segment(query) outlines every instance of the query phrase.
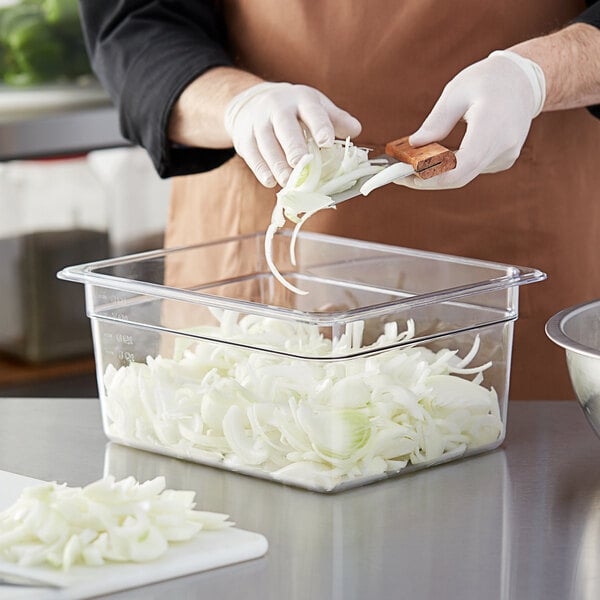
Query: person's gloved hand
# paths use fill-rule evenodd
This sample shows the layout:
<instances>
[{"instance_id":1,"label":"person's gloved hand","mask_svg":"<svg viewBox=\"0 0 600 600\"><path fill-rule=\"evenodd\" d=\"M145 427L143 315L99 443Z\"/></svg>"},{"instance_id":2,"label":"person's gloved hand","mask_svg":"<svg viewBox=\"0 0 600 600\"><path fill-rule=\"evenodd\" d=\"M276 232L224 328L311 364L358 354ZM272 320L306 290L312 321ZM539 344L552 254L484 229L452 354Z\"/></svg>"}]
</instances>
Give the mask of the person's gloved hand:
<instances>
[{"instance_id":1,"label":"person's gloved hand","mask_svg":"<svg viewBox=\"0 0 600 600\"><path fill-rule=\"evenodd\" d=\"M409 143L416 147L444 140L462 118L468 124L459 149L456 153L457 165L454 170L423 181L413 175L394 182L416 189L446 189L462 187L482 173L493 173L510 168L518 157L527 136L532 119L541 112L545 99L545 79L541 68L534 62L509 51L496 51L485 59L466 68L447 84L436 104L417 132L410 136Z\"/></svg>"},{"instance_id":2,"label":"person's gloved hand","mask_svg":"<svg viewBox=\"0 0 600 600\"><path fill-rule=\"evenodd\" d=\"M332 146L335 138L355 137L362 131L359 121L338 107L321 92L308 86L288 83L274 83L266 82L252 86L232 99L226 108L225 127L232 139L236 151L246 162L261 183L267 187L273 187L277 184L285 185L292 169L308 151L303 125L320 147Z\"/></svg>"}]
</instances>

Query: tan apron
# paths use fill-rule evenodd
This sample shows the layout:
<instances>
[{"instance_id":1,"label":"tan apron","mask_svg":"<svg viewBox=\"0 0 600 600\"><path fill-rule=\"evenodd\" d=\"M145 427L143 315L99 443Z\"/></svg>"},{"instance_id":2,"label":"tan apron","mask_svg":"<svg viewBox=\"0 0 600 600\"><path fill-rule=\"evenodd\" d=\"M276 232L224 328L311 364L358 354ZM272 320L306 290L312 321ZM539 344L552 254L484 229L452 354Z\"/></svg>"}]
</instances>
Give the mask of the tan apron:
<instances>
[{"instance_id":1,"label":"tan apron","mask_svg":"<svg viewBox=\"0 0 600 600\"><path fill-rule=\"evenodd\" d=\"M596 166L600 134L600 124L584 109L544 114L535 120L519 161L507 172L482 176L459 190L424 192L391 185L377 191L366 200L356 199L333 211L323 211L308 221L306 229L397 245L538 268L548 273L548 281L521 288L520 317L515 327L511 390L512 399L561 399L573 397L562 351L545 338L544 322L559 309L600 296L600 197L600 169ZM269 80L302 83L314 86L361 120L364 130L356 143L378 149L388 140L413 132L420 125L448 81L464 67L486 56L489 52L553 30L583 10L584 2L569 0L505 0L501 2L420 0L237 0L223 4L237 64ZM167 246L184 245L266 229L275 199L274 192L261 186L238 157L211 172L174 179ZM445 142L456 148L461 138L458 130Z\"/></svg>"}]
</instances>

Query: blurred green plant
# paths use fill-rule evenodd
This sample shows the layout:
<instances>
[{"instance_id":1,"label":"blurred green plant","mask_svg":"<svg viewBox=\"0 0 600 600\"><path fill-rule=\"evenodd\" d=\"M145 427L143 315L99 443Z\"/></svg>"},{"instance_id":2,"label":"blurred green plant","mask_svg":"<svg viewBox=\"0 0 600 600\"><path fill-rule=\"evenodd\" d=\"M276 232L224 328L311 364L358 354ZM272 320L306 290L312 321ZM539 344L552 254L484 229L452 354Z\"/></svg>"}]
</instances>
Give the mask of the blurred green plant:
<instances>
[{"instance_id":1,"label":"blurred green plant","mask_svg":"<svg viewBox=\"0 0 600 600\"><path fill-rule=\"evenodd\" d=\"M24 86L75 79L81 76L91 74L91 69L85 48L79 17L78 0L22 0L0 9L0 80L9 85Z\"/></svg>"}]
</instances>

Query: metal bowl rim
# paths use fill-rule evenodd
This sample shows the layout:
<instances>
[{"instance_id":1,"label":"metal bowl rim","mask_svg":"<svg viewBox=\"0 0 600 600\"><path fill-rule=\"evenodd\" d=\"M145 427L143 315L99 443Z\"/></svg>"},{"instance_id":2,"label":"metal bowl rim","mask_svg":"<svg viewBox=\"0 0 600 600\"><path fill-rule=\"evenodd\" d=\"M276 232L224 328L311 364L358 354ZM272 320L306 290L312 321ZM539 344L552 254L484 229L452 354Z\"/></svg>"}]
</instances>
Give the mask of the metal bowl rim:
<instances>
[{"instance_id":1,"label":"metal bowl rim","mask_svg":"<svg viewBox=\"0 0 600 600\"><path fill-rule=\"evenodd\" d=\"M546 334L550 339L558 345L568 350L594 358L600 358L600 349L595 349L575 341L565 334L563 329L563 325L567 320L588 309L600 304L600 299L596 299L591 301L586 302L566 308L557 313L548 320L545 327Z\"/></svg>"}]
</instances>

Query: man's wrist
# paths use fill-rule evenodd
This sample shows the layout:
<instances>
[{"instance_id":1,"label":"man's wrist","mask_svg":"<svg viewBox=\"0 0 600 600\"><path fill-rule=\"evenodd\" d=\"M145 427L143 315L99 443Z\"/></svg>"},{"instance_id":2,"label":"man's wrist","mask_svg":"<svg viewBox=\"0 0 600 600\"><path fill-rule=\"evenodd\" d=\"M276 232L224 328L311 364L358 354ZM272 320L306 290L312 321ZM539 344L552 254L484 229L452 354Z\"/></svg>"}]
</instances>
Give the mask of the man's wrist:
<instances>
[{"instance_id":1,"label":"man's wrist","mask_svg":"<svg viewBox=\"0 0 600 600\"><path fill-rule=\"evenodd\" d=\"M231 139L224 126L224 114L225 108L233 98L245 90L264 81L251 73L230 67L215 67L192 81L184 90L174 105L171 114L168 131L169 139L173 142L191 146L211 148L226 148L231 146Z\"/></svg>"},{"instance_id":2,"label":"man's wrist","mask_svg":"<svg viewBox=\"0 0 600 600\"><path fill-rule=\"evenodd\" d=\"M534 38L507 49L533 61L540 66L544 74L546 83L546 100L543 110L548 111L588 106L600 102L600 78L597 67L600 50L600 30L590 25L582 23L576 23L561 30L543 37Z\"/></svg>"},{"instance_id":3,"label":"man's wrist","mask_svg":"<svg viewBox=\"0 0 600 600\"><path fill-rule=\"evenodd\" d=\"M529 82L533 96L532 118L534 118L542 112L545 102L546 94L546 86L544 73L540 66L534 61L510 50L493 51L489 56L490 58L499 57L509 60L519 67Z\"/></svg>"},{"instance_id":4,"label":"man's wrist","mask_svg":"<svg viewBox=\"0 0 600 600\"><path fill-rule=\"evenodd\" d=\"M234 126L236 117L242 108L252 101L258 96L273 89L279 89L285 86L291 88L292 83L279 83L262 81L263 82L252 85L239 93L232 98L225 107L224 118L224 125L227 132L231 136Z\"/></svg>"}]
</instances>

